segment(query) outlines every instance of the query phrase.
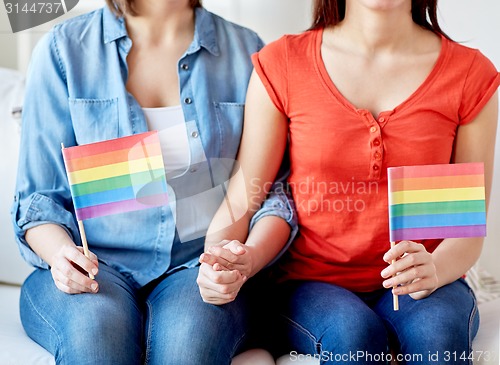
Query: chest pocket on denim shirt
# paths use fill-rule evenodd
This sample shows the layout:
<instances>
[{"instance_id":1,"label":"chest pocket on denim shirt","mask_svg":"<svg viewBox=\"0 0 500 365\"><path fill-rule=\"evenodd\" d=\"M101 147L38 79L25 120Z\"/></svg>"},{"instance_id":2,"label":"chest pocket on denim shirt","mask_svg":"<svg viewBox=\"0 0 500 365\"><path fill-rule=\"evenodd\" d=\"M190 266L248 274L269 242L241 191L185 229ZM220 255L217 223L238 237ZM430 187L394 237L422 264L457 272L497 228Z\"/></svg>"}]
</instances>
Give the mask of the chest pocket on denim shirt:
<instances>
[{"instance_id":1,"label":"chest pocket on denim shirt","mask_svg":"<svg viewBox=\"0 0 500 365\"><path fill-rule=\"evenodd\" d=\"M219 157L228 158L235 158L240 142L242 132L244 111L244 103L218 102L214 103L214 104L217 121L220 133L220 153Z\"/></svg>"},{"instance_id":2,"label":"chest pocket on denim shirt","mask_svg":"<svg viewBox=\"0 0 500 365\"><path fill-rule=\"evenodd\" d=\"M118 137L119 126L118 115L118 98L106 99L79 99L69 98L69 105L72 121L77 143L80 145L90 143L112 139Z\"/></svg>"}]
</instances>

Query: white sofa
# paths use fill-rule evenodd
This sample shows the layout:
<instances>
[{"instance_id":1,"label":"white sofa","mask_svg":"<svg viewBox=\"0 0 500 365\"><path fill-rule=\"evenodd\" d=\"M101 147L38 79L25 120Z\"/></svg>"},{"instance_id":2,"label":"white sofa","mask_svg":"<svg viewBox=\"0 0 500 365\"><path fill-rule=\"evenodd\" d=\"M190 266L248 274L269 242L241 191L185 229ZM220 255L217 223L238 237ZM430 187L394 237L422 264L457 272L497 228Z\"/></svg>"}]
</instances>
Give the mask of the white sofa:
<instances>
[{"instance_id":1,"label":"white sofa","mask_svg":"<svg viewBox=\"0 0 500 365\"><path fill-rule=\"evenodd\" d=\"M54 359L49 353L33 341L25 334L20 321L18 304L21 283L32 270L27 264L22 261L15 243L11 226L9 212L13 194L19 146L19 115L18 110L22 104L23 88L24 84L22 75L10 70L0 69L0 205L0 365L27 365L38 364L43 365L54 364ZM476 271L471 277L473 284L480 292L479 300L483 301L480 305L481 323L479 332L473 344L477 356L484 351L482 358L477 360L474 364L499 364L499 354L500 298L494 299L494 294L488 295L488 288L498 286L498 282L493 279L485 280L481 273ZM233 359L233 365L290 365L294 364L309 365L319 364L315 359L307 358L300 360L293 356L283 356L275 361L266 351L255 349L246 352Z\"/></svg>"}]
</instances>

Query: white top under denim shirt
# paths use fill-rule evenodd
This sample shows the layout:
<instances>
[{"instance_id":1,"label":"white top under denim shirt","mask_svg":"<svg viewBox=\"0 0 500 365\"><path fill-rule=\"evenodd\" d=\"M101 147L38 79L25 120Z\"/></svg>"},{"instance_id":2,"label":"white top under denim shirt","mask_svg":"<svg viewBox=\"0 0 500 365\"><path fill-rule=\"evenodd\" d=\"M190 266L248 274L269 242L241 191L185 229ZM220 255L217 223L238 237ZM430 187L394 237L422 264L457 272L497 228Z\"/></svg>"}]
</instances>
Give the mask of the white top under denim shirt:
<instances>
[{"instance_id":1,"label":"white top under denim shirt","mask_svg":"<svg viewBox=\"0 0 500 365\"><path fill-rule=\"evenodd\" d=\"M55 223L64 227L76 243L81 244L61 152L61 143L68 147L146 132L147 126L141 107L125 87L128 72L126 59L132 43L127 34L123 18L116 18L107 7L59 24L39 42L32 56L24 105L21 147L17 184L12 212L15 231L22 256L33 266L49 268L28 246L24 236L27 229L46 223ZM193 200L193 196L208 191L217 196L229 177L238 148L242 130L244 102L252 67L250 56L264 45L254 32L226 21L202 8L196 8L194 40L178 63L181 102L190 149L190 166L182 178L168 180L170 205L166 206L90 219L84 222L90 249L104 262L116 268L142 286L169 270L197 265L209 219L204 218L204 226L194 222L184 241L177 235L176 222L189 222L193 201L179 208L177 202ZM292 226L291 241L298 227L291 201L281 190L271 195L254 217L251 223L267 215L280 216ZM197 181L186 186L185 181Z\"/></svg>"},{"instance_id":2,"label":"white top under denim shirt","mask_svg":"<svg viewBox=\"0 0 500 365\"><path fill-rule=\"evenodd\" d=\"M147 122L148 130L153 131L157 131L160 143L166 175L168 179L176 178L187 173L190 167L190 157L189 137L187 131L181 104L176 106L149 108L142 108Z\"/></svg>"}]
</instances>

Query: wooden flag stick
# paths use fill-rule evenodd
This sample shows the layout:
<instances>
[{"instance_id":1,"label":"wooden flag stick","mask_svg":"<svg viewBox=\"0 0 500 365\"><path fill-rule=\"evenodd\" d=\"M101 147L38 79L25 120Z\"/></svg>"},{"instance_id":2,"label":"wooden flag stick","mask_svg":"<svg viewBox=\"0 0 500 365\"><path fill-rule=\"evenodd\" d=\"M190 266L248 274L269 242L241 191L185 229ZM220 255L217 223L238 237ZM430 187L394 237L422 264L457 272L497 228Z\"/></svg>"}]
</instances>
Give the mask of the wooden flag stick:
<instances>
[{"instance_id":1,"label":"wooden flag stick","mask_svg":"<svg viewBox=\"0 0 500 365\"><path fill-rule=\"evenodd\" d=\"M90 259L90 252L89 252L87 240L83 223L83 221L79 220L78 221L78 225L82 242L82 244L85 256ZM92 273L88 273L90 279L94 279L95 278L93 274ZM63 143L61 143L61 148L63 149L65 148Z\"/></svg>"},{"instance_id":2,"label":"wooden flag stick","mask_svg":"<svg viewBox=\"0 0 500 365\"><path fill-rule=\"evenodd\" d=\"M393 295L393 309L394 311L398 311L399 309L399 304L398 295L394 294ZM395 245L395 242L393 241L391 241L391 247L392 249ZM391 264L394 264L396 261L394 258L391 262ZM393 289L397 287L395 286L394 286ZM394 274L393 278L395 276Z\"/></svg>"},{"instance_id":3,"label":"wooden flag stick","mask_svg":"<svg viewBox=\"0 0 500 365\"><path fill-rule=\"evenodd\" d=\"M80 232L81 240L82 240L82 244L85 256L90 259L90 254L89 252L87 240L83 223L83 221L79 220L78 219L78 224ZM88 273L90 279L94 279L94 275L92 273Z\"/></svg>"}]
</instances>

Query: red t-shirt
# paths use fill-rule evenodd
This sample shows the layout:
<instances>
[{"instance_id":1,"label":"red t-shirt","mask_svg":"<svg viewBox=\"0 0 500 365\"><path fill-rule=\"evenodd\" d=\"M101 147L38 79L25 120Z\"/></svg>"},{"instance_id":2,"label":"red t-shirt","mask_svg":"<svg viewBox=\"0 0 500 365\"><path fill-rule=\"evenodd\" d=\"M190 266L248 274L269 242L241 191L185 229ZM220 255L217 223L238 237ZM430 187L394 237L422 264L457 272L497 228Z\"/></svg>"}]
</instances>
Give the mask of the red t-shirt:
<instances>
[{"instance_id":1,"label":"red t-shirt","mask_svg":"<svg viewBox=\"0 0 500 365\"><path fill-rule=\"evenodd\" d=\"M457 127L473 120L495 92L500 83L500 75L490 61L477 50L469 48L443 38L440 55L431 73L414 93L394 109L380 113L377 121L368 110L358 109L342 96L330 79L321 57L322 29L283 37L267 46L253 56L253 63L275 106L289 118L291 172L288 180L295 200L299 221L299 234L280 264L286 278L329 282L358 292L371 291L382 288L380 272L387 265L382 259L384 253L390 248L388 222L387 195L387 167L395 166L450 163ZM440 240L421 241L431 253L436 248Z\"/></svg>"}]
</instances>

